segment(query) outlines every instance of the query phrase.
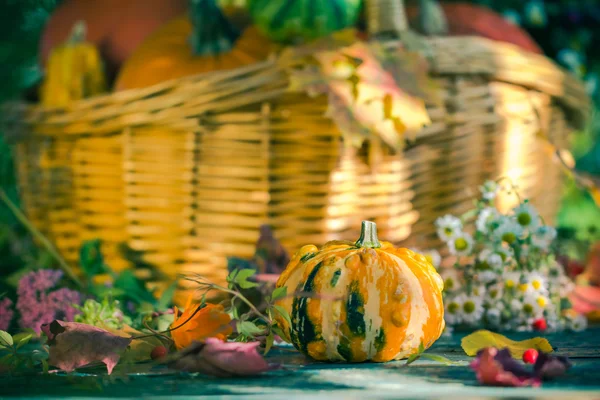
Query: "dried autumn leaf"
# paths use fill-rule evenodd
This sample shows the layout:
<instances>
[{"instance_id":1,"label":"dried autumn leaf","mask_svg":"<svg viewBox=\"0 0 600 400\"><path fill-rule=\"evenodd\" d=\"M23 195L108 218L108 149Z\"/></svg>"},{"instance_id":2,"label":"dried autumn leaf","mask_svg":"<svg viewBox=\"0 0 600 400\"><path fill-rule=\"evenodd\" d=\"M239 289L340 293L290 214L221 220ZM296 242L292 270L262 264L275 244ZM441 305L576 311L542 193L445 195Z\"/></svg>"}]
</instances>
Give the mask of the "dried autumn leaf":
<instances>
[{"instance_id":1,"label":"dried autumn leaf","mask_svg":"<svg viewBox=\"0 0 600 400\"><path fill-rule=\"evenodd\" d=\"M103 329L86 324L54 320L49 324L43 324L41 328L48 338L49 352L48 363L68 372L80 367L96 362L101 362L107 365L108 374L110 374L120 358L121 353L128 347L132 339L115 335Z\"/></svg>"},{"instance_id":2,"label":"dried autumn leaf","mask_svg":"<svg viewBox=\"0 0 600 400\"><path fill-rule=\"evenodd\" d=\"M257 349L261 344L258 342L244 343L234 342L223 342L214 338L209 338L203 343L199 342L195 342L178 353L173 360L169 361L169 366L174 369L189 372L198 372L217 377L252 376L260 374L274 368L268 364L264 358L258 353Z\"/></svg>"},{"instance_id":3,"label":"dried autumn leaf","mask_svg":"<svg viewBox=\"0 0 600 400\"><path fill-rule=\"evenodd\" d=\"M471 362L470 366L476 373L477 378L479 382L485 385L496 386L511 386L515 387L526 386L540 386L541 382L539 378L515 361L512 357L508 349L504 349L500 350L493 347L489 347L481 350L477 353L477 358Z\"/></svg>"},{"instance_id":4,"label":"dried autumn leaf","mask_svg":"<svg viewBox=\"0 0 600 400\"><path fill-rule=\"evenodd\" d=\"M528 349L533 348L542 352L549 353L554 350L546 338L538 337L522 341L514 341L500 334L485 330L479 330L464 337L461 342L461 346L467 355L474 356L481 350L488 347L502 348L508 348L512 356L516 359L521 359L524 352Z\"/></svg>"},{"instance_id":5,"label":"dried autumn leaf","mask_svg":"<svg viewBox=\"0 0 600 400\"><path fill-rule=\"evenodd\" d=\"M152 351L155 347L164 345L164 343L156 337L149 336L151 337L145 337L141 339L134 339L121 357L121 361L124 362L133 363L150 360ZM135 329L128 325L124 325L121 329L108 329L106 330L120 337L127 338L135 337L144 335L144 333Z\"/></svg>"}]
</instances>

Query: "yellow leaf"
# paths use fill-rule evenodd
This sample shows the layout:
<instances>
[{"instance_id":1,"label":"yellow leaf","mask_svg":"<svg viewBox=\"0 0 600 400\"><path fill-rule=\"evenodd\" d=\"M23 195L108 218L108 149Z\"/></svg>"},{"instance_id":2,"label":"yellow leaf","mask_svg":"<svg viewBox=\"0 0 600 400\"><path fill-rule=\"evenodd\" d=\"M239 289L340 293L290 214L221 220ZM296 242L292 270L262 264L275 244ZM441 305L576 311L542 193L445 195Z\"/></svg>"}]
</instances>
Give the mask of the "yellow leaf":
<instances>
[{"instance_id":1,"label":"yellow leaf","mask_svg":"<svg viewBox=\"0 0 600 400\"><path fill-rule=\"evenodd\" d=\"M521 359L524 352L531 348L548 353L554 351L547 339L538 337L522 341L514 341L502 335L486 330L479 330L461 339L461 345L466 354L470 356L475 356L479 350L488 347L495 347L499 349L508 348L513 358L517 359Z\"/></svg>"}]
</instances>

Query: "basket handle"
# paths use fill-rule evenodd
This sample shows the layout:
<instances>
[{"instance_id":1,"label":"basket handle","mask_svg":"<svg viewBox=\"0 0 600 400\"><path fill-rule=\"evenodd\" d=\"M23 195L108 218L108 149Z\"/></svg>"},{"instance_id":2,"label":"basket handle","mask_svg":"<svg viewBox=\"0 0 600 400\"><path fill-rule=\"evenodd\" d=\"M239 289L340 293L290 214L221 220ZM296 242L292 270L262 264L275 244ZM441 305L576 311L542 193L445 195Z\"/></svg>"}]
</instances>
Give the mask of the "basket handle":
<instances>
[{"instance_id":1,"label":"basket handle","mask_svg":"<svg viewBox=\"0 0 600 400\"><path fill-rule=\"evenodd\" d=\"M374 38L391 37L397 38L404 32L408 30L408 22L405 11L404 0L366 0L366 17L369 36Z\"/></svg>"},{"instance_id":2,"label":"basket handle","mask_svg":"<svg viewBox=\"0 0 600 400\"><path fill-rule=\"evenodd\" d=\"M366 6L367 28L370 36L375 38L390 37L397 38L410 29L407 18L404 0L366 0ZM442 35L447 34L448 29L447 22L444 12L441 7L438 0L419 0L419 14L418 21L419 27L423 34L428 35Z\"/></svg>"}]
</instances>

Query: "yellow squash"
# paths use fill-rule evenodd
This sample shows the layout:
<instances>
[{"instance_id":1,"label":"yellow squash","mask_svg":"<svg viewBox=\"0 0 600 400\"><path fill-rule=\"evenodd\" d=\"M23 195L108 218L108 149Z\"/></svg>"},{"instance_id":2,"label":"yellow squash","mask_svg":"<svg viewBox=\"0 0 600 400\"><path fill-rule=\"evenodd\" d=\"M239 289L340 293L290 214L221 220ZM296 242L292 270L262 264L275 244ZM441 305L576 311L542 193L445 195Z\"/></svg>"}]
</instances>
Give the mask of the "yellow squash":
<instances>
[{"instance_id":1,"label":"yellow squash","mask_svg":"<svg viewBox=\"0 0 600 400\"><path fill-rule=\"evenodd\" d=\"M291 326L280 316L278 321L286 337L298 350L316 360L358 362L370 360L380 362L405 358L418 352L420 343L427 349L439 338L445 326L442 299L443 280L425 257L403 248L395 249L392 244L378 241L374 222L363 221L360 239L356 242L333 241L326 244L320 249L312 245L304 246L296 253L277 283L277 287L286 287L288 294L297 293L278 302L291 316Z\"/></svg>"},{"instance_id":2,"label":"yellow squash","mask_svg":"<svg viewBox=\"0 0 600 400\"><path fill-rule=\"evenodd\" d=\"M54 107L66 106L73 101L85 98L105 92L107 88L101 57L96 46L85 40L86 32L85 22L77 22L74 27L70 39L64 44L53 49L48 59L45 79L41 87L40 97L42 105Z\"/></svg>"}]
</instances>

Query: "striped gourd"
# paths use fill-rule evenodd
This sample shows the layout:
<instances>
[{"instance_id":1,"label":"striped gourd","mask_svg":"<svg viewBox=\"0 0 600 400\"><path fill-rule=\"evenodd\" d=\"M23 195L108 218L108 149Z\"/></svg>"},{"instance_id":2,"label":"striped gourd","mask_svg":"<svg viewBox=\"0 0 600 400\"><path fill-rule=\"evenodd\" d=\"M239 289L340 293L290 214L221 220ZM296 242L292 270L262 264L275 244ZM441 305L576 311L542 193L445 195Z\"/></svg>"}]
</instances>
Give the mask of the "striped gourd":
<instances>
[{"instance_id":1,"label":"striped gourd","mask_svg":"<svg viewBox=\"0 0 600 400\"><path fill-rule=\"evenodd\" d=\"M284 298L277 303L288 311L291 318L291 326L282 318L277 319L287 340L300 351L316 360L360 362L368 360L379 362L405 358L417 352L421 343L427 349L439 338L444 328L442 294L443 280L425 257L403 248L395 249L391 243L377 241L376 224L364 220L360 239L356 242L333 241L326 244L320 249L313 245L304 246L296 253L277 283L277 287L286 287L288 293L303 294Z\"/></svg>"},{"instance_id":2,"label":"striped gourd","mask_svg":"<svg viewBox=\"0 0 600 400\"><path fill-rule=\"evenodd\" d=\"M250 14L254 22L264 35L275 41L288 43L315 39L339 30L353 26L357 21L361 6L362 0L248 0L247 5Z\"/></svg>"}]
</instances>

